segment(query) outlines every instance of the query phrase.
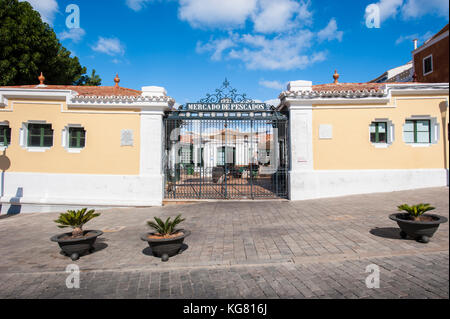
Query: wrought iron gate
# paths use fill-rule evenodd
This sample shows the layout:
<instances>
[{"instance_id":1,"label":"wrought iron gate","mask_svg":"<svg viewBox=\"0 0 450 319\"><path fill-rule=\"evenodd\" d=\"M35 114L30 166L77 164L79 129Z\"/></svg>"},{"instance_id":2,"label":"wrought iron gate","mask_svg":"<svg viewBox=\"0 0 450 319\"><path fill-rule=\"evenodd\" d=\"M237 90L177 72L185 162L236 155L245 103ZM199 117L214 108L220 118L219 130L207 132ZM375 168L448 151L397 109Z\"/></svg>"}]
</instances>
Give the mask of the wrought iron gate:
<instances>
[{"instance_id":1,"label":"wrought iron gate","mask_svg":"<svg viewBox=\"0 0 450 319\"><path fill-rule=\"evenodd\" d=\"M276 111L274 107L247 99L246 94L239 94L229 86L229 82L225 80L223 86L213 95L209 95L198 103L189 103L169 113L164 120L165 126L165 145L164 160L165 182L165 197L169 199L231 199L288 198L287 177L288 171L288 121L287 116Z\"/></svg>"}]
</instances>

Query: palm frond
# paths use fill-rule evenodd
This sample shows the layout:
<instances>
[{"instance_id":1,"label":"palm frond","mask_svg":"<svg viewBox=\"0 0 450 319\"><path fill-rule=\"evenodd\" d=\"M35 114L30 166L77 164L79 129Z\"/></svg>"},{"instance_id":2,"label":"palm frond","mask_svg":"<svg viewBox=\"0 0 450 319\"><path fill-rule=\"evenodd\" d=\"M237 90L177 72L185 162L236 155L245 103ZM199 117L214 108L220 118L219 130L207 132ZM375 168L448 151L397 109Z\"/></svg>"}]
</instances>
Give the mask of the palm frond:
<instances>
[{"instance_id":1,"label":"palm frond","mask_svg":"<svg viewBox=\"0 0 450 319\"><path fill-rule=\"evenodd\" d=\"M61 228L69 227L76 228L80 228L89 221L96 217L100 216L100 213L95 213L95 210L91 210L86 213L87 207L77 211L69 210L65 213L61 213L58 219L53 221L58 224L58 227Z\"/></svg>"},{"instance_id":2,"label":"palm frond","mask_svg":"<svg viewBox=\"0 0 450 319\"><path fill-rule=\"evenodd\" d=\"M154 216L154 220L157 222L149 221L148 220L147 225L154 229L161 235L168 235L172 234L177 231L175 227L186 219L181 219L181 214L180 214L173 220L172 221L170 217L165 220L167 221L163 222L160 218Z\"/></svg>"},{"instance_id":3,"label":"palm frond","mask_svg":"<svg viewBox=\"0 0 450 319\"><path fill-rule=\"evenodd\" d=\"M436 209L429 204L428 203L421 203L416 205L410 206L406 204L405 204L398 206L398 210L407 212L410 215L414 217L419 217L428 211L429 211Z\"/></svg>"}]
</instances>

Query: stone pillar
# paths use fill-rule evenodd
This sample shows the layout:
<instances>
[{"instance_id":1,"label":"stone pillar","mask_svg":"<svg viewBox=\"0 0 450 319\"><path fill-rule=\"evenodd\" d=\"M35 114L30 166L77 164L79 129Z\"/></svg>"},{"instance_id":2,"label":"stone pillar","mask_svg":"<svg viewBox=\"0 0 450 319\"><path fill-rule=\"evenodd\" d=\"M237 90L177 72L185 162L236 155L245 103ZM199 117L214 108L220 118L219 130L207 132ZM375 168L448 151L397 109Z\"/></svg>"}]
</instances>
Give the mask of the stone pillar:
<instances>
[{"instance_id":1,"label":"stone pillar","mask_svg":"<svg viewBox=\"0 0 450 319\"><path fill-rule=\"evenodd\" d=\"M164 142L164 129L163 120L164 112L168 110L169 106L167 102L155 102L148 106L143 107L141 112L140 131L140 177L143 181L143 184L146 185L149 198L161 204L164 197L164 174L163 170ZM166 95L164 88L151 86L142 88L142 97L162 97Z\"/></svg>"},{"instance_id":2,"label":"stone pillar","mask_svg":"<svg viewBox=\"0 0 450 319\"><path fill-rule=\"evenodd\" d=\"M290 143L290 157L289 186L289 196L291 200L300 200L306 198L305 196L308 191L307 186L307 179L312 176L311 172L314 170L313 159L313 143L312 120L312 106L303 100L285 98L284 102L289 111ZM288 91L299 92L312 90L312 82L308 81L296 81L288 83Z\"/></svg>"}]
</instances>

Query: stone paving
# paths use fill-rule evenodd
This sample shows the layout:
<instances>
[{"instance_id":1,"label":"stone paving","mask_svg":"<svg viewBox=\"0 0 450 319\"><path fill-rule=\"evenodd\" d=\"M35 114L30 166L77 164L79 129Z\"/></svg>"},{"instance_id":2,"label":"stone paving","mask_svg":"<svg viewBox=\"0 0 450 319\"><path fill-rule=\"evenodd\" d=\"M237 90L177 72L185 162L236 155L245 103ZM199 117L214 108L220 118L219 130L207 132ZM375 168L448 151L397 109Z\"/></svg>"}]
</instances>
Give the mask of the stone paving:
<instances>
[{"instance_id":1,"label":"stone paving","mask_svg":"<svg viewBox=\"0 0 450 319\"><path fill-rule=\"evenodd\" d=\"M428 202L437 207L434 213L449 217L448 188L428 189L305 201L210 202L139 209L114 209L102 211L102 216L88 224L88 228L105 230L105 234L99 239L94 253L83 257L75 263L81 270L81 289L66 289L66 266L73 263L70 259L61 255L56 244L49 241L50 237L61 230L52 222L58 214L26 214L0 219L0 298L413 298L448 298L449 284L449 223L442 225L429 244L425 245L410 239L400 240L398 226L388 218L398 204ZM183 226L193 232L186 240L185 250L165 263L150 255L148 245L138 237L148 229L145 222L155 216L174 216L181 212L186 219ZM368 289L365 284L366 266L374 263L381 268L380 289Z\"/></svg>"}]
</instances>

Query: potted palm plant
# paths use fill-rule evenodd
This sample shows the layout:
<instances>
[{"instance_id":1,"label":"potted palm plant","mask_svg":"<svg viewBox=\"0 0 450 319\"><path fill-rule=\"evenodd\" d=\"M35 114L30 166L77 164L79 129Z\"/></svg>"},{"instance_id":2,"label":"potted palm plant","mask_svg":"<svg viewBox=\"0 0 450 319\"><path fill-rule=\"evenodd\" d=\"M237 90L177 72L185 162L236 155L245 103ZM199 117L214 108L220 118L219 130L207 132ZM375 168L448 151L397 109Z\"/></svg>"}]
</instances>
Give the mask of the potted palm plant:
<instances>
[{"instance_id":1,"label":"potted palm plant","mask_svg":"<svg viewBox=\"0 0 450 319\"><path fill-rule=\"evenodd\" d=\"M77 260L84 253L94 251L94 244L98 236L102 235L104 233L99 230L83 230L83 226L89 221L101 215L99 213L95 213L95 210L91 210L87 211L87 207L77 211L69 210L65 213L61 213L58 219L53 222L57 223L59 228L65 228L70 227L73 229L71 233L65 233L53 236L50 240L58 243L62 251L66 256L70 256L73 261Z\"/></svg>"},{"instance_id":2,"label":"potted palm plant","mask_svg":"<svg viewBox=\"0 0 450 319\"><path fill-rule=\"evenodd\" d=\"M447 222L447 218L442 216L431 214L424 214L427 212L436 209L429 204L425 204L421 203L421 204L410 206L406 204L398 206L398 210L402 212L390 215L390 219L396 221L401 230L400 235L404 240L408 236L409 236L423 243L427 243L437 230L440 224Z\"/></svg>"},{"instance_id":3,"label":"potted palm plant","mask_svg":"<svg viewBox=\"0 0 450 319\"><path fill-rule=\"evenodd\" d=\"M142 240L148 242L154 256L159 257L164 261L168 261L169 257L176 255L180 250L185 238L190 235L190 231L176 228L183 220L179 214L175 219L171 220L170 216L164 223L159 217L154 217L154 221L150 221L146 223L155 231L142 234L141 237Z\"/></svg>"}]
</instances>

